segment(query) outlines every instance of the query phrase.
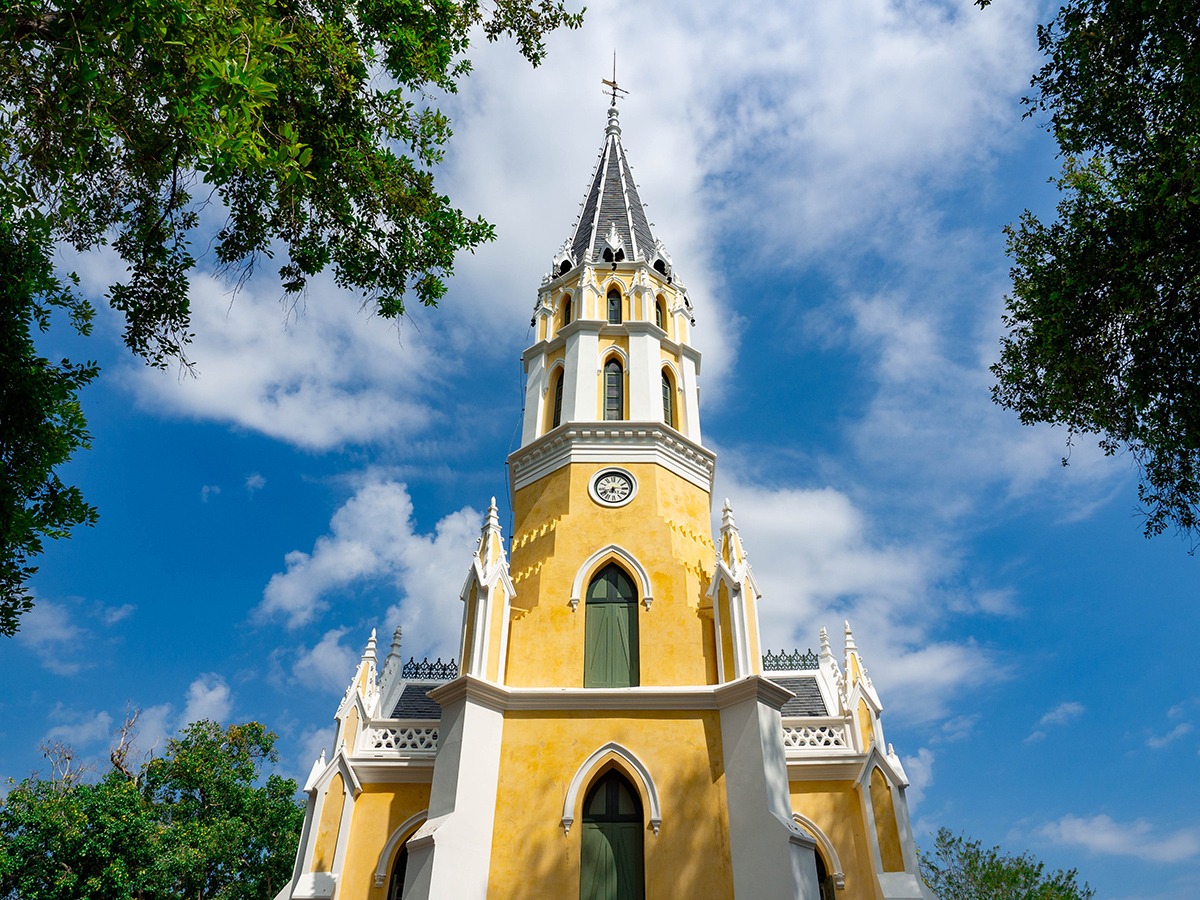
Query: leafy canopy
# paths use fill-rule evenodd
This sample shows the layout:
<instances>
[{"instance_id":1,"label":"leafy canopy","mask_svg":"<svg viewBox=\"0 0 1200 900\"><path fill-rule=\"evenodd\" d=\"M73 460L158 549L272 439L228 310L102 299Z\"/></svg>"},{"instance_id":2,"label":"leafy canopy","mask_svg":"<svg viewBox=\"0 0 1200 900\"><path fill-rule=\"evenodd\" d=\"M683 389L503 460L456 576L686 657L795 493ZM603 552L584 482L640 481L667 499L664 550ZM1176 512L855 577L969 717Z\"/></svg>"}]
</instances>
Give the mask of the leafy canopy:
<instances>
[{"instance_id":1,"label":"leafy canopy","mask_svg":"<svg viewBox=\"0 0 1200 900\"><path fill-rule=\"evenodd\" d=\"M274 735L256 722L223 729L211 721L192 723L181 735L169 742L163 757L151 759L135 773L125 767L124 754L114 750L112 767L96 782L87 782L68 769L50 778L32 777L12 786L0 807L0 896L17 896L25 900L128 900L153 897L163 900L270 900L290 877L304 810L295 800L296 782L271 774L262 779L262 764L275 762Z\"/></svg>"},{"instance_id":2,"label":"leafy canopy","mask_svg":"<svg viewBox=\"0 0 1200 900\"><path fill-rule=\"evenodd\" d=\"M1070 0L1052 22L1038 28L1039 45L1048 60L1032 80L1026 115L1046 115L1063 157L1057 220L1047 224L1027 210L1007 231L1013 283L1007 311L993 398L1029 424L1045 422L1067 427L1070 436L1094 432L1107 455L1127 450L1140 469L1139 496L1145 512L1145 535L1156 535L1171 527L1200 537L1200 18L1190 0Z\"/></svg>"},{"instance_id":3,"label":"leafy canopy","mask_svg":"<svg viewBox=\"0 0 1200 900\"><path fill-rule=\"evenodd\" d=\"M936 835L933 856L922 854L920 860L921 876L936 895L943 900L1076 900L1089 900L1095 893L1086 883L1081 886L1076 882L1077 870L1045 872L1044 864L1027 852L1017 856L1003 853L999 847L983 850L979 841L971 841L962 836L955 836L947 829L941 828Z\"/></svg>"},{"instance_id":4,"label":"leafy canopy","mask_svg":"<svg viewBox=\"0 0 1200 900\"><path fill-rule=\"evenodd\" d=\"M124 317L124 340L131 350L156 367L185 360L191 333L187 275L197 262L191 238L204 221L205 247L223 273L240 282L262 261L282 253L278 268L284 295L300 294L315 274L331 267L337 285L360 294L367 306L387 317L400 316L410 301L433 305L444 295L455 255L493 238L491 225L456 208L437 188L433 172L451 135L448 119L432 102L471 72L465 55L473 37L510 38L533 65L544 57L544 34L582 20L555 0L353 0L7 0L0 23L0 212L7 252L20 256L31 277L0 281L6 344L22 344L21 322L46 326L39 310L51 303L86 310L49 276L54 241L85 251L108 245L126 265L126 277L108 287L107 302ZM96 367L40 364L25 346L27 390L44 402L42 431L65 435L54 452L20 451L3 471L1 634L12 634L31 601L23 586L43 536L60 537L95 514L74 491L66 508L36 498L60 491L52 471L87 441L75 393Z\"/></svg>"}]
</instances>

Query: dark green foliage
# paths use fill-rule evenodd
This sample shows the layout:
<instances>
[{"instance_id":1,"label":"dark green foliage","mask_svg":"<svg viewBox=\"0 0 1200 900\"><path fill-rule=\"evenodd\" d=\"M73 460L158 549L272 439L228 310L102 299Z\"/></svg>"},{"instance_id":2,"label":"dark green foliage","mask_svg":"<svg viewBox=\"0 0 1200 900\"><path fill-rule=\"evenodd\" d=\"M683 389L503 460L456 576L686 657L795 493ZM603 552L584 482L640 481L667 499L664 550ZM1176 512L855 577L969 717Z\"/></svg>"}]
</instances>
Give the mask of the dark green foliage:
<instances>
[{"instance_id":1,"label":"dark green foliage","mask_svg":"<svg viewBox=\"0 0 1200 900\"><path fill-rule=\"evenodd\" d=\"M112 769L94 784L67 772L51 779L32 777L12 787L0 808L0 896L34 900L186 900L270 900L290 877L304 809L295 802L296 783L273 774L261 779L262 764L275 761L274 735L255 722L223 729L211 721L195 722L168 744L164 757L152 759L136 774L125 769L123 754L114 751Z\"/></svg>"},{"instance_id":2,"label":"dark green foliage","mask_svg":"<svg viewBox=\"0 0 1200 900\"><path fill-rule=\"evenodd\" d=\"M410 300L433 306L443 296L456 253L492 239L492 226L459 210L438 190L432 171L450 137L449 121L430 101L454 90L471 69L464 55L474 33L492 41L509 36L533 65L543 58L545 33L581 21L556 0L428 0L3 0L0 29L0 219L8 226L6 252L42 265L55 241L85 251L108 245L126 264L126 277L109 287L107 300L124 318L124 340L131 350L156 367L184 361L191 336L188 276L196 262L191 240L202 213L224 216L224 225L199 249L239 283L262 261L283 253L278 269L283 296L301 293L314 275L331 266L335 280L385 317L401 316ZM63 491L52 470L87 442L77 400L60 385L85 382L95 367L54 368L46 364L29 370L30 390L46 400L46 428L70 435L48 466L4 469L5 491ZM49 512L14 540L21 552L1 558L5 633L12 634L30 601L22 585L32 571L23 561L39 552L41 536L64 537L71 526L95 517L73 488L68 509ZM38 310L63 295L44 265L30 282L0 277L6 342L28 345L20 323L45 323Z\"/></svg>"},{"instance_id":3,"label":"dark green foliage","mask_svg":"<svg viewBox=\"0 0 1200 900\"><path fill-rule=\"evenodd\" d=\"M11 635L18 631L20 615L33 605L24 582L38 569L30 561L41 552L43 537L62 537L75 525L95 522L96 511L85 502L78 488L65 486L54 471L77 449L88 446L89 439L77 392L98 373L94 363L76 364L64 359L56 363L38 354L32 335L48 330L54 310L69 319L81 333L90 329L92 307L53 277L47 232L36 223L15 223L0 216L0 471L6 474L0 480L0 634Z\"/></svg>"},{"instance_id":4,"label":"dark green foliage","mask_svg":"<svg viewBox=\"0 0 1200 900\"><path fill-rule=\"evenodd\" d=\"M1028 853L1015 856L1003 853L999 847L983 850L979 841L969 841L963 836L955 836L943 827L937 832L933 856L922 854L920 861L921 874L926 883L941 900L1089 900L1095 893L1086 883L1081 886L1076 882L1077 870L1045 872L1045 865Z\"/></svg>"},{"instance_id":5,"label":"dark green foliage","mask_svg":"<svg viewBox=\"0 0 1200 900\"><path fill-rule=\"evenodd\" d=\"M1046 422L1067 427L1069 435L1096 433L1106 454L1127 450L1139 466L1147 537L1173 526L1195 538L1200 532L1200 22L1194 2L1163 0L1078 0L1063 5L1054 21L1039 28L1038 38L1048 61L1032 80L1033 93L1025 101L1031 115L1046 114L1064 158L1057 220L1047 225L1028 211L1007 231L1013 282L993 397L1028 424Z\"/></svg>"}]
</instances>

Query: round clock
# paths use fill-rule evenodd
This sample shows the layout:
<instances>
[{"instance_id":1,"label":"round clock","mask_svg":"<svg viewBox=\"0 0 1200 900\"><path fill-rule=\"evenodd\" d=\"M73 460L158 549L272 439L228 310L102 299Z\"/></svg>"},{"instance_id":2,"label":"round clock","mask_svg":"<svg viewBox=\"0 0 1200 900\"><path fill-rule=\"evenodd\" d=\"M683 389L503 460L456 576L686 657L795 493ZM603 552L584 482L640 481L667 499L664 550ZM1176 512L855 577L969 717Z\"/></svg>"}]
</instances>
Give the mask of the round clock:
<instances>
[{"instance_id":1,"label":"round clock","mask_svg":"<svg viewBox=\"0 0 1200 900\"><path fill-rule=\"evenodd\" d=\"M589 486L589 491L596 502L609 506L621 506L630 501L636 490L636 483L629 473L620 469L607 469L595 474Z\"/></svg>"}]
</instances>

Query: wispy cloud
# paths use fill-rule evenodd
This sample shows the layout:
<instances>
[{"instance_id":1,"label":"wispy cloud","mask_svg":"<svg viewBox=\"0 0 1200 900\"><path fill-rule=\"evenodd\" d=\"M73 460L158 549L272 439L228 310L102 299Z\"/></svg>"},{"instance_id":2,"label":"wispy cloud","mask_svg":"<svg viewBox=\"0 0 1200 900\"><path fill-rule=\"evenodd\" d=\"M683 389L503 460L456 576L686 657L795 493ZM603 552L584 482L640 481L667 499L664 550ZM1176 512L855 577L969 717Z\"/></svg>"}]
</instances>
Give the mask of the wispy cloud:
<instances>
[{"instance_id":1,"label":"wispy cloud","mask_svg":"<svg viewBox=\"0 0 1200 900\"><path fill-rule=\"evenodd\" d=\"M443 517L431 533L418 533L412 520L412 502L404 484L370 475L351 498L337 510L331 520L329 533L318 538L310 552L294 550L285 557L286 570L271 577L255 615L260 621L281 616L288 628L297 628L320 617L337 594L362 581L387 579L399 589L401 599L386 612L385 632L402 623L415 644L413 651L455 652L462 613L458 593L466 573L482 516L468 507ZM336 646L339 632L325 649ZM329 631L322 642L331 640Z\"/></svg>"},{"instance_id":2,"label":"wispy cloud","mask_svg":"<svg viewBox=\"0 0 1200 900\"><path fill-rule=\"evenodd\" d=\"M266 479L261 473L255 472L246 476L244 484L245 489L248 494L252 495L266 486Z\"/></svg>"},{"instance_id":3,"label":"wispy cloud","mask_svg":"<svg viewBox=\"0 0 1200 900\"><path fill-rule=\"evenodd\" d=\"M934 782L933 768L936 756L934 751L926 747L921 747L915 756L903 756L901 760L910 781L906 794L910 807L914 809L921 803L927 790Z\"/></svg>"},{"instance_id":4,"label":"wispy cloud","mask_svg":"<svg viewBox=\"0 0 1200 900\"><path fill-rule=\"evenodd\" d=\"M97 711L93 710L84 711L68 708L61 701L56 703L47 716L48 721L56 723L44 734L44 740L68 744L74 747L85 747L110 738L113 728L113 716L104 710Z\"/></svg>"},{"instance_id":5,"label":"wispy cloud","mask_svg":"<svg viewBox=\"0 0 1200 900\"><path fill-rule=\"evenodd\" d=\"M1046 738L1045 728L1062 726L1070 723L1080 718L1085 712L1084 705L1076 701L1066 701L1043 714L1039 720L1035 729L1025 739L1024 743L1033 743Z\"/></svg>"},{"instance_id":6,"label":"wispy cloud","mask_svg":"<svg viewBox=\"0 0 1200 900\"><path fill-rule=\"evenodd\" d=\"M103 634L132 614L136 609L135 605L106 606L102 604L89 604L77 598L61 601L49 600L35 597L35 606L23 618L15 640L33 652L45 669L59 675L69 676L95 665L98 658L97 647Z\"/></svg>"},{"instance_id":7,"label":"wispy cloud","mask_svg":"<svg viewBox=\"0 0 1200 900\"><path fill-rule=\"evenodd\" d=\"M1132 857L1150 862L1177 863L1200 855L1200 829L1185 828L1170 832L1163 832L1146 819L1138 819L1131 822L1117 822L1107 815L1084 817L1068 814L1037 829L1037 834L1055 843L1078 846L1099 854Z\"/></svg>"},{"instance_id":8,"label":"wispy cloud","mask_svg":"<svg viewBox=\"0 0 1200 900\"><path fill-rule=\"evenodd\" d=\"M293 667L293 676L304 686L329 694L336 694L344 690L354 671L358 655L353 647L343 644L341 640L349 630L345 627L327 631L314 647L301 649Z\"/></svg>"}]
</instances>

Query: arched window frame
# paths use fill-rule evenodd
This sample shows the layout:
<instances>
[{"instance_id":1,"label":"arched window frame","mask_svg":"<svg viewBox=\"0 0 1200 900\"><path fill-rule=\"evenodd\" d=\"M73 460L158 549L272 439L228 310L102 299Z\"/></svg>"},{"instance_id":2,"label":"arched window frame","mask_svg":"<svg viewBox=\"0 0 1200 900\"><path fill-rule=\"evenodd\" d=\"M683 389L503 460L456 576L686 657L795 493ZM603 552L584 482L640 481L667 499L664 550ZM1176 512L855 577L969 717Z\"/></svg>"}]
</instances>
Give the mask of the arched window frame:
<instances>
[{"instance_id":1,"label":"arched window frame","mask_svg":"<svg viewBox=\"0 0 1200 900\"><path fill-rule=\"evenodd\" d=\"M663 366L661 370L661 390L663 411L662 415L664 423L673 428L677 428L677 415L675 397L676 391L675 380L669 367Z\"/></svg>"},{"instance_id":2,"label":"arched window frame","mask_svg":"<svg viewBox=\"0 0 1200 900\"><path fill-rule=\"evenodd\" d=\"M626 419L625 406L625 376L626 368L621 356L615 353L610 353L604 360L601 370L603 374L602 387L602 416L604 421L622 421ZM610 394L614 395L615 404L610 404ZM617 415L610 416L610 411Z\"/></svg>"},{"instance_id":3,"label":"arched window frame","mask_svg":"<svg viewBox=\"0 0 1200 900\"><path fill-rule=\"evenodd\" d=\"M549 374L547 404L547 410L548 414L546 432L561 424L562 418L562 406L565 377L565 365L560 361L553 365Z\"/></svg>"},{"instance_id":4,"label":"arched window frame","mask_svg":"<svg viewBox=\"0 0 1200 900\"><path fill-rule=\"evenodd\" d=\"M654 308L655 322L656 326L665 331L667 330L667 324L666 303L661 293L655 297Z\"/></svg>"},{"instance_id":5,"label":"arched window frame","mask_svg":"<svg viewBox=\"0 0 1200 900\"><path fill-rule=\"evenodd\" d=\"M374 883L376 887L385 887L391 872L394 858L402 844L410 838L428 817L428 810L424 809L405 820L389 837L380 854L374 876Z\"/></svg>"},{"instance_id":6,"label":"arched window frame","mask_svg":"<svg viewBox=\"0 0 1200 900\"><path fill-rule=\"evenodd\" d=\"M624 295L622 290L615 283L608 288L606 295L606 320L608 324L621 324L624 320Z\"/></svg>"},{"instance_id":7,"label":"arched window frame","mask_svg":"<svg viewBox=\"0 0 1200 900\"><path fill-rule=\"evenodd\" d=\"M573 612L577 611L584 588L601 569L610 562L619 562L633 578L643 607L649 613L653 600L649 578L645 568L627 549L615 544L610 544L589 556L578 570L572 585L571 597L568 602Z\"/></svg>"},{"instance_id":8,"label":"arched window frame","mask_svg":"<svg viewBox=\"0 0 1200 900\"><path fill-rule=\"evenodd\" d=\"M564 294L560 301L560 319L561 323L560 328L565 327L571 323L573 316L573 297L569 292Z\"/></svg>"},{"instance_id":9,"label":"arched window frame","mask_svg":"<svg viewBox=\"0 0 1200 900\"><path fill-rule=\"evenodd\" d=\"M792 816L793 820L806 831L817 843L827 868L834 882L835 890L841 890L845 889L845 877L843 868L833 843L825 833L809 818L793 810Z\"/></svg>"},{"instance_id":10,"label":"arched window frame","mask_svg":"<svg viewBox=\"0 0 1200 900\"><path fill-rule=\"evenodd\" d=\"M561 822L565 836L569 834L577 812L581 812L583 787L588 787L614 765L618 766L639 792L643 806L643 812L655 836L659 834L662 818L658 789L650 771L638 757L619 743L610 741L597 749L580 765L570 782L565 797Z\"/></svg>"}]
</instances>

